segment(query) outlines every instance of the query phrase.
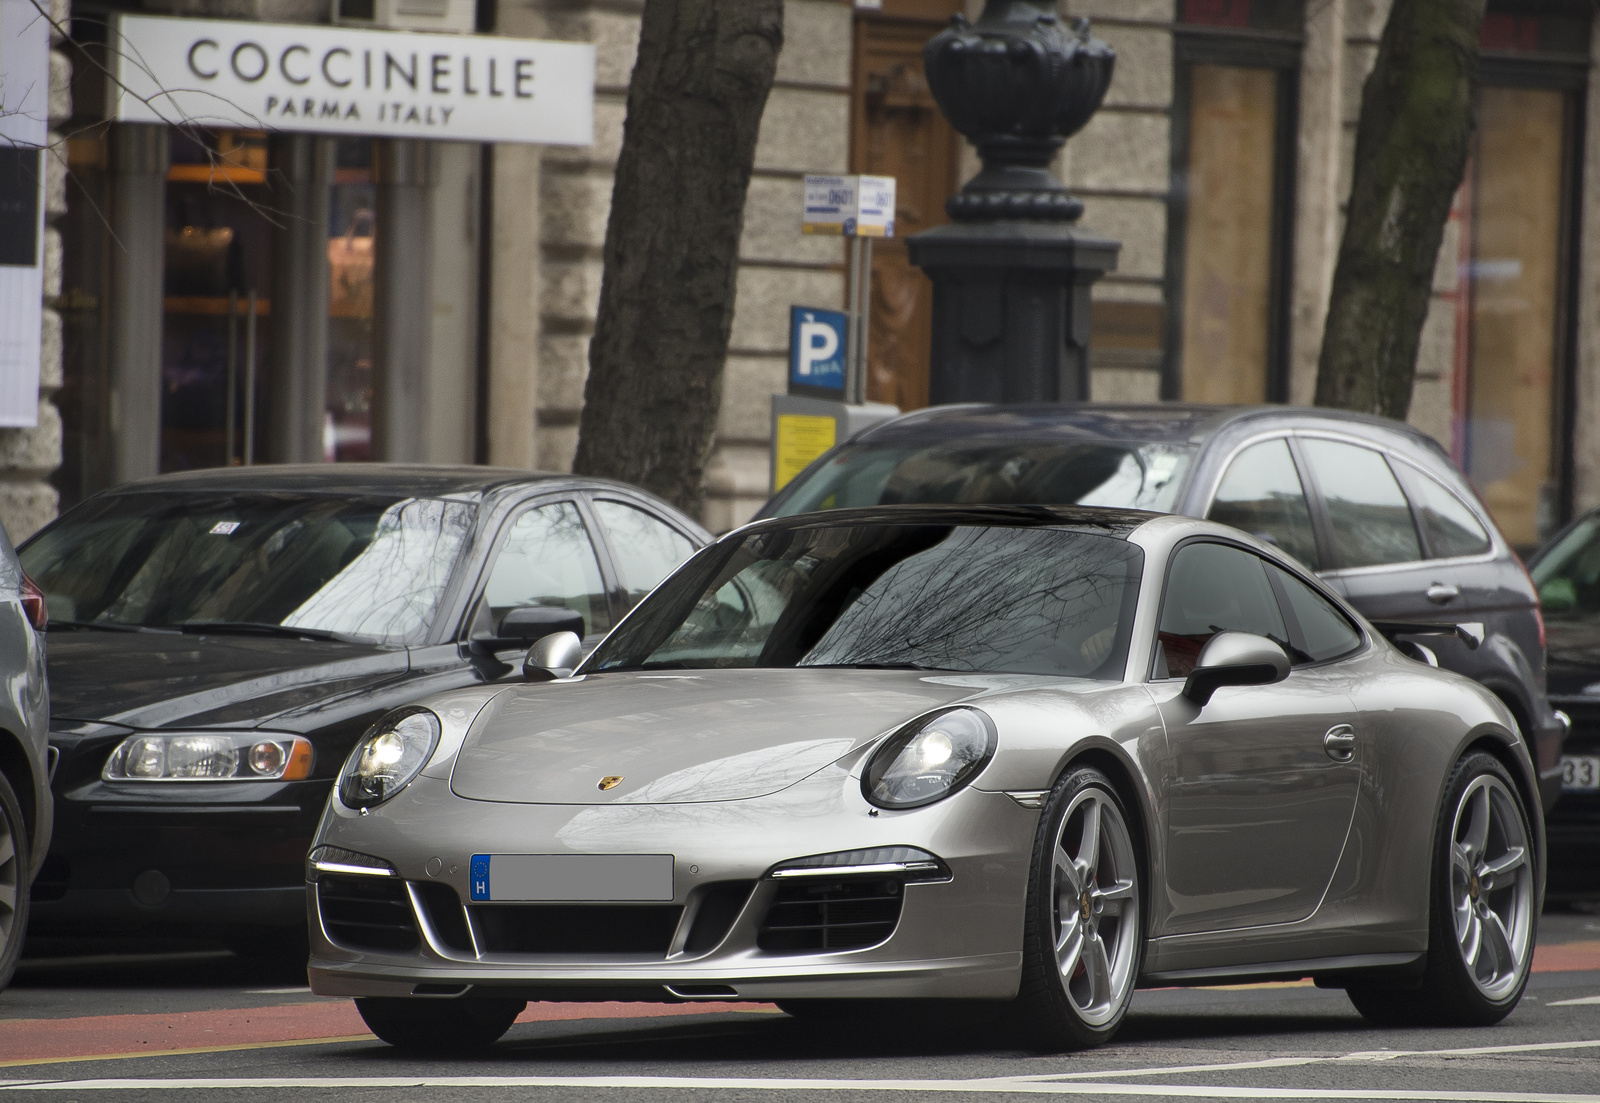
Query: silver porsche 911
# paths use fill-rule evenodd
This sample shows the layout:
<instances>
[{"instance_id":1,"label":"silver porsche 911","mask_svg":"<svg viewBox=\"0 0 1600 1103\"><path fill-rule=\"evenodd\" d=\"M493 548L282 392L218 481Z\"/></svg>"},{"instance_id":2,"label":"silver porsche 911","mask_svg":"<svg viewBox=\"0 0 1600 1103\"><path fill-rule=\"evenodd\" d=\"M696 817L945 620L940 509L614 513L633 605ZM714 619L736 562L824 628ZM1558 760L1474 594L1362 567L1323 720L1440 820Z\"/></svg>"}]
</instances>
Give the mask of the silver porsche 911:
<instances>
[{"instance_id":1,"label":"silver porsche 911","mask_svg":"<svg viewBox=\"0 0 1600 1103\"><path fill-rule=\"evenodd\" d=\"M1527 981L1544 876L1535 773L1511 715L1491 692L1431 665L1416 636L1472 626L1386 625L1395 646L1290 558L1230 528L1191 519L1087 508L889 507L766 520L729 534L687 561L579 664L575 637L548 636L529 651L526 681L441 694L390 714L363 737L345 767L308 858L312 990L351 998L380 1039L437 1051L488 1046L531 1000L771 1000L797 1016L878 1014L888 1001L992 1000L1041 1047L1092 1046L1115 1033L1137 987L1307 977L1343 989L1374 1022L1494 1023L1516 1006Z\"/></svg>"}]
</instances>

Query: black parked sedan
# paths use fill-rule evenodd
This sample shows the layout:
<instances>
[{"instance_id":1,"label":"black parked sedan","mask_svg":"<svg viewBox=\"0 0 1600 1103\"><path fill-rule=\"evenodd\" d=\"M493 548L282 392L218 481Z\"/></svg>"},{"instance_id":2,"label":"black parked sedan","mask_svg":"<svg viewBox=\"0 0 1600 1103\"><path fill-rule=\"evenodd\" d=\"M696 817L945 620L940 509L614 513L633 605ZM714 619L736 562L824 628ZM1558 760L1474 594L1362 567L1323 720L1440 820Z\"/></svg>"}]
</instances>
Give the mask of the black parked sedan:
<instances>
[{"instance_id":1,"label":"black parked sedan","mask_svg":"<svg viewBox=\"0 0 1600 1103\"><path fill-rule=\"evenodd\" d=\"M1262 537L1307 566L1374 623L1439 664L1473 678L1499 695L1516 718L1539 770L1542 802L1547 811L1561 792L1560 748L1567 729L1546 699L1544 633L1533 583L1438 442L1401 422L1331 410L1282 407L1214 407L1172 404L1144 405L937 406L871 427L822 456L766 504L762 516L784 516L812 510L900 503L1074 504L1140 508L1215 520ZM1398 632L1396 622L1445 622L1482 626L1483 644Z\"/></svg>"},{"instance_id":2,"label":"black parked sedan","mask_svg":"<svg viewBox=\"0 0 1600 1103\"><path fill-rule=\"evenodd\" d=\"M514 676L528 644L550 631L576 629L591 642L710 536L669 505L633 488L604 481L479 467L330 466L237 468L172 475L118 487L75 507L26 543L19 557L48 600L52 746L58 749L55 837L32 892L34 932L119 932L138 927L196 928L224 936L243 950L280 944L264 927L304 928L304 858L331 784L354 743L374 718L417 696Z\"/></svg>"},{"instance_id":3,"label":"black parked sedan","mask_svg":"<svg viewBox=\"0 0 1600 1103\"><path fill-rule=\"evenodd\" d=\"M1549 855L1548 895L1556 899L1600 898L1600 510L1584 515L1550 540L1530 561L1530 570L1539 588L1549 633L1549 687L1552 703L1572 717L1572 731L1562 754L1562 795L1556 806L1547 815Z\"/></svg>"}]
</instances>

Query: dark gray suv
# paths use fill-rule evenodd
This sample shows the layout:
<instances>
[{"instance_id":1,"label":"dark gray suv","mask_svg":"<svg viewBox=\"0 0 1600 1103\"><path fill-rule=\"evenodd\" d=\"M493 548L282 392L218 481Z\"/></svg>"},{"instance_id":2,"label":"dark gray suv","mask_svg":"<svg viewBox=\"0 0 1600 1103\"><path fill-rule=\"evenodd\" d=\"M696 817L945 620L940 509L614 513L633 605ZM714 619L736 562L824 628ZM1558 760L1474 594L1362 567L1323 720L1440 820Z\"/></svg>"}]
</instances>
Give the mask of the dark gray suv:
<instances>
[{"instance_id":1,"label":"dark gray suv","mask_svg":"<svg viewBox=\"0 0 1600 1103\"><path fill-rule=\"evenodd\" d=\"M929 408L872 427L823 455L769 501L760 516L892 503L965 502L1105 505L1177 513L1219 521L1261 536L1302 561L1374 622L1481 623L1485 641L1475 649L1455 637L1427 637L1423 654L1478 681L1500 696L1515 715L1540 773L1541 798L1547 811L1560 793L1565 718L1552 710L1546 697L1544 628L1534 587L1520 562L1438 442L1401 422L1323 409L1149 405L964 405Z\"/></svg>"}]
</instances>

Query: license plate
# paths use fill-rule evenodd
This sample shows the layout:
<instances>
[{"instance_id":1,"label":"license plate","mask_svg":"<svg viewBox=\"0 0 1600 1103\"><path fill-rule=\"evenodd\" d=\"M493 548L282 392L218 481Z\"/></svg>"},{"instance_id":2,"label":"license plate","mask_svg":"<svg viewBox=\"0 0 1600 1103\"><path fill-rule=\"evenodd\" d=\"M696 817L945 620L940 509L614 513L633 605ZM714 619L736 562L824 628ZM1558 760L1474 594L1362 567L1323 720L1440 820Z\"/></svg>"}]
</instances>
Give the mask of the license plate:
<instances>
[{"instance_id":1,"label":"license plate","mask_svg":"<svg viewBox=\"0 0 1600 1103\"><path fill-rule=\"evenodd\" d=\"M470 896L473 901L500 902L529 902L670 901L674 899L674 855L590 855L480 854L472 856L470 868Z\"/></svg>"},{"instance_id":2,"label":"license plate","mask_svg":"<svg viewBox=\"0 0 1600 1103\"><path fill-rule=\"evenodd\" d=\"M1564 791L1593 791L1600 790L1600 756L1562 756L1562 787Z\"/></svg>"}]
</instances>

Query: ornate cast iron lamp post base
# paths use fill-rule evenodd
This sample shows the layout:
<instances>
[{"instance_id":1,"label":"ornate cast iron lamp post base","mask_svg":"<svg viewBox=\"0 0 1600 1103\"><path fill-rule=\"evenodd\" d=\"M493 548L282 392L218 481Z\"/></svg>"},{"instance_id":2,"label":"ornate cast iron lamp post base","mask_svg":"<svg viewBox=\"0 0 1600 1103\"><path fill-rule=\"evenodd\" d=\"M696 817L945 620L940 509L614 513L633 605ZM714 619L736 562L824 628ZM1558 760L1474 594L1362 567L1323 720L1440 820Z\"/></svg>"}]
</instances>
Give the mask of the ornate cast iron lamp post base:
<instances>
[{"instance_id":1,"label":"ornate cast iron lamp post base","mask_svg":"<svg viewBox=\"0 0 1600 1103\"><path fill-rule=\"evenodd\" d=\"M1115 266L1120 243L1074 227L1084 207L1051 173L1048 166L1066 139L1081 129L1098 109L1112 78L1115 55L1107 45L1089 35L1087 20L1061 21L1051 0L989 0L976 24L959 15L923 49L928 83L945 116L977 147L984 167L946 206L953 223L908 238L911 258L934 282L934 325L929 397L933 403L972 401L1017 402L1082 400L1088 398L1089 292L1094 281Z\"/></svg>"}]
</instances>

